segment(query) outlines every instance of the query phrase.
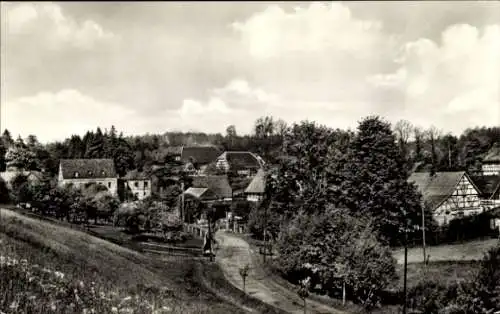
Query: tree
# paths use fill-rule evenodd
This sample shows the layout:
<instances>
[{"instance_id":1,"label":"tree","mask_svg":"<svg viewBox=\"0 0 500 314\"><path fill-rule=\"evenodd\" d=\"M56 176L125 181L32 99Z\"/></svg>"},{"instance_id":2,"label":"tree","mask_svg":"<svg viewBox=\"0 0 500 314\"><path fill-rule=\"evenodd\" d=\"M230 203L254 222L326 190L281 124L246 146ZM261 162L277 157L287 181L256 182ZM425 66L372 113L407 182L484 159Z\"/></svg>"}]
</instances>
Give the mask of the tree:
<instances>
[{"instance_id":1,"label":"tree","mask_svg":"<svg viewBox=\"0 0 500 314\"><path fill-rule=\"evenodd\" d=\"M9 190L5 181L1 178L0 179L0 204L8 204L10 201Z\"/></svg>"},{"instance_id":2,"label":"tree","mask_svg":"<svg viewBox=\"0 0 500 314\"><path fill-rule=\"evenodd\" d=\"M250 270L249 264L246 264L245 266L239 269L239 273L242 278L243 284L243 291L246 292L246 279L249 274L249 268Z\"/></svg>"},{"instance_id":3,"label":"tree","mask_svg":"<svg viewBox=\"0 0 500 314\"><path fill-rule=\"evenodd\" d=\"M436 149L437 143L441 135L441 131L436 128L436 127L433 126L427 130L426 133L428 137L430 143L431 151L431 175L433 175L437 170L437 166L439 162L437 153Z\"/></svg>"},{"instance_id":4,"label":"tree","mask_svg":"<svg viewBox=\"0 0 500 314\"><path fill-rule=\"evenodd\" d=\"M2 135L2 140L6 148L9 148L14 142L12 138L11 133L7 130L9 129L5 129Z\"/></svg>"},{"instance_id":5,"label":"tree","mask_svg":"<svg viewBox=\"0 0 500 314\"><path fill-rule=\"evenodd\" d=\"M350 299L363 304L367 307L371 307L375 305L385 287L395 279L395 261L391 254L390 249L379 242L375 231L372 226L372 220L352 216L347 209L337 209L330 204L324 212L314 215L303 212L297 216L283 229L277 244L278 255L277 266L284 275L296 283L305 278L309 277L312 286L321 286L324 291L331 295L341 290L345 284Z\"/></svg>"},{"instance_id":6,"label":"tree","mask_svg":"<svg viewBox=\"0 0 500 314\"><path fill-rule=\"evenodd\" d=\"M394 129L399 146L400 151L404 159L406 160L408 156L408 142L412 132L414 128L410 122L406 120L400 120L395 124Z\"/></svg>"},{"instance_id":7,"label":"tree","mask_svg":"<svg viewBox=\"0 0 500 314\"><path fill-rule=\"evenodd\" d=\"M309 295L310 283L310 278L308 277L300 281L300 283L299 288L297 292L299 296L303 301L303 306L304 314L306 314L306 300Z\"/></svg>"},{"instance_id":8,"label":"tree","mask_svg":"<svg viewBox=\"0 0 500 314\"><path fill-rule=\"evenodd\" d=\"M104 153L104 137L100 128L97 128L97 130L95 134L90 133L92 134L91 135L88 140L86 149L85 154L85 158L101 158Z\"/></svg>"},{"instance_id":9,"label":"tree","mask_svg":"<svg viewBox=\"0 0 500 314\"><path fill-rule=\"evenodd\" d=\"M36 155L31 151L27 147L20 137L7 151L5 157L6 165L7 169L12 168L23 170L33 169L36 164Z\"/></svg>"},{"instance_id":10,"label":"tree","mask_svg":"<svg viewBox=\"0 0 500 314\"><path fill-rule=\"evenodd\" d=\"M7 150L3 141L0 140L0 172L1 172L5 171L6 167L5 155L7 151Z\"/></svg>"},{"instance_id":11,"label":"tree","mask_svg":"<svg viewBox=\"0 0 500 314\"><path fill-rule=\"evenodd\" d=\"M407 182L409 174L405 166L405 162L401 156L389 123L383 121L377 117L367 117L359 124L356 136L350 143L346 160L338 174L332 173L335 184L332 189L331 197L338 200L338 205L349 208L355 215L360 217L364 216L375 217L376 227L384 241L394 244L401 240L400 229L406 224L406 220L410 219L412 226L419 226L421 217L420 198L414 186Z\"/></svg>"},{"instance_id":12,"label":"tree","mask_svg":"<svg viewBox=\"0 0 500 314\"><path fill-rule=\"evenodd\" d=\"M415 145L415 149L414 162L421 162L423 159L423 155L422 153L423 147L422 147L424 139L424 132L418 127L414 127L413 131L414 133Z\"/></svg>"}]
</instances>

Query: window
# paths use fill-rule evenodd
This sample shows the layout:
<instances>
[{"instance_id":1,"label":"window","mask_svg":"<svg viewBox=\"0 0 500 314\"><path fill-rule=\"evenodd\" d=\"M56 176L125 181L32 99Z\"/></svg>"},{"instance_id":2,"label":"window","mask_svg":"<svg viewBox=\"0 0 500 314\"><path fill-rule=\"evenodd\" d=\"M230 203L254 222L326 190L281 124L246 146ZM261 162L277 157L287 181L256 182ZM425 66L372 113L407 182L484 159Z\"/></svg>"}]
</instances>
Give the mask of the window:
<instances>
[{"instance_id":1,"label":"window","mask_svg":"<svg viewBox=\"0 0 500 314\"><path fill-rule=\"evenodd\" d=\"M108 182L108 188L111 188L111 182Z\"/></svg>"},{"instance_id":2,"label":"window","mask_svg":"<svg viewBox=\"0 0 500 314\"><path fill-rule=\"evenodd\" d=\"M79 173L77 172L75 172L74 175L75 178L78 178L79 177Z\"/></svg>"},{"instance_id":3,"label":"window","mask_svg":"<svg viewBox=\"0 0 500 314\"><path fill-rule=\"evenodd\" d=\"M143 196L146 196L146 192L143 192Z\"/></svg>"},{"instance_id":4,"label":"window","mask_svg":"<svg viewBox=\"0 0 500 314\"><path fill-rule=\"evenodd\" d=\"M144 181L144 187L147 188L148 186L148 181Z\"/></svg>"},{"instance_id":5,"label":"window","mask_svg":"<svg viewBox=\"0 0 500 314\"><path fill-rule=\"evenodd\" d=\"M138 188L139 184L139 182L135 181L134 183L134 187Z\"/></svg>"}]
</instances>

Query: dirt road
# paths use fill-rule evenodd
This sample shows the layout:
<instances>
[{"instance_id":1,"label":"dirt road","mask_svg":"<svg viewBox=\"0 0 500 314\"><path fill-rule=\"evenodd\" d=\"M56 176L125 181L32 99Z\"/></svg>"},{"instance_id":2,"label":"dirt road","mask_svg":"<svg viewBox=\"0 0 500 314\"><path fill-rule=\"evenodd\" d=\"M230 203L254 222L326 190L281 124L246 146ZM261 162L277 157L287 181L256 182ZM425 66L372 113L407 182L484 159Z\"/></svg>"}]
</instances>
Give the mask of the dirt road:
<instances>
[{"instance_id":1,"label":"dirt road","mask_svg":"<svg viewBox=\"0 0 500 314\"><path fill-rule=\"evenodd\" d=\"M287 312L300 314L304 313L302 301L298 296L295 291L291 291L266 278L260 271L256 270L251 258L251 251L248 243L242 239L224 231L220 231L215 235L219 245L219 249L217 253L216 260L219 264L225 275L227 280L237 287L243 290L243 283L239 273L239 269L248 263L250 267L249 274L246 281L246 292L250 295L267 303L282 309ZM307 313L318 313L345 314L345 312L340 311L316 301L307 299Z\"/></svg>"}]
</instances>

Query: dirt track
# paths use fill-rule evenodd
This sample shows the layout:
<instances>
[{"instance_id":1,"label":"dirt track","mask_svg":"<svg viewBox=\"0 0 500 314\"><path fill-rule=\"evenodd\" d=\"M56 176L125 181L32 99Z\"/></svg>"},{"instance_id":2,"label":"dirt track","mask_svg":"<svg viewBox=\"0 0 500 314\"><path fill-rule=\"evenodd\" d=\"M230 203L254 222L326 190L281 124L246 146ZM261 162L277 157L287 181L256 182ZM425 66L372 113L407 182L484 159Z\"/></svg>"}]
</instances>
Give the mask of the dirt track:
<instances>
[{"instance_id":1,"label":"dirt track","mask_svg":"<svg viewBox=\"0 0 500 314\"><path fill-rule=\"evenodd\" d=\"M284 287L277 284L268 278L259 271L252 262L249 244L244 240L229 233L219 231L216 235L216 239L219 244L219 248L216 259L224 273L226 279L238 288L243 290L243 285L241 277L239 273L239 269L248 263L250 267L249 274L246 281L246 292L250 295L267 303L282 309L287 312L292 313L304 313L302 305L302 301L298 296L295 291L291 291ZM338 314L345 313L328 306L313 300L307 299L307 313L331 313Z\"/></svg>"}]
</instances>

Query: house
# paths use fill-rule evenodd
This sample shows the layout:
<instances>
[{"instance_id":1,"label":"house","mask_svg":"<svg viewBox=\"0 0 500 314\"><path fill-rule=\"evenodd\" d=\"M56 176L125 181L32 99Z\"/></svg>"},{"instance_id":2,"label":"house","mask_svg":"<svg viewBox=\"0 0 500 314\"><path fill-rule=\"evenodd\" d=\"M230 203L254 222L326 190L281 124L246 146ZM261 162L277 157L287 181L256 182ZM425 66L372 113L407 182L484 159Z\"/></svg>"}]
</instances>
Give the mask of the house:
<instances>
[{"instance_id":1,"label":"house","mask_svg":"<svg viewBox=\"0 0 500 314\"><path fill-rule=\"evenodd\" d=\"M480 196L481 192L464 170L455 172L437 172L432 176L427 172L413 173L408 180L416 185L418 190L421 194L426 205L429 206L435 219L439 225L445 225L453 218L466 216L480 213L484 210L481 206Z\"/></svg>"},{"instance_id":2,"label":"house","mask_svg":"<svg viewBox=\"0 0 500 314\"><path fill-rule=\"evenodd\" d=\"M186 195L190 195L197 198L201 200L212 201L216 200L223 201L232 201L232 190L227 177L225 176L192 176L192 182L191 187L184 192Z\"/></svg>"},{"instance_id":3,"label":"house","mask_svg":"<svg viewBox=\"0 0 500 314\"><path fill-rule=\"evenodd\" d=\"M245 195L247 196L247 200L253 202L259 202L263 199L265 191L265 187L266 183L265 178L265 173L263 169L259 169L257 173L248 186L245 190Z\"/></svg>"},{"instance_id":4,"label":"house","mask_svg":"<svg viewBox=\"0 0 500 314\"><path fill-rule=\"evenodd\" d=\"M179 147L169 147L167 150L168 155L173 156L176 161L180 161L184 163L189 162L196 164L204 165L208 164L213 161L219 156L221 152L217 147L213 146L181 146Z\"/></svg>"},{"instance_id":5,"label":"house","mask_svg":"<svg viewBox=\"0 0 500 314\"><path fill-rule=\"evenodd\" d=\"M496 144L489 150L489 151L482 161L482 171L483 175L487 176L490 175L500 175L500 145Z\"/></svg>"},{"instance_id":6,"label":"house","mask_svg":"<svg viewBox=\"0 0 500 314\"><path fill-rule=\"evenodd\" d=\"M184 196L180 214L183 221L192 221L191 207L194 207L189 203L193 204L200 203L209 204L223 209L221 210L227 212L232 199L232 189L226 176L194 176L192 179L192 183L190 187L184 191L183 196Z\"/></svg>"},{"instance_id":7,"label":"house","mask_svg":"<svg viewBox=\"0 0 500 314\"><path fill-rule=\"evenodd\" d=\"M264 166L264 162L261 157L253 153L246 151L227 151L222 154L216 159L216 167L221 170L225 172L234 172L239 175L243 175L250 176L256 174L258 170Z\"/></svg>"},{"instance_id":8,"label":"house","mask_svg":"<svg viewBox=\"0 0 500 314\"><path fill-rule=\"evenodd\" d=\"M141 200L151 196L152 188L151 179L143 172L139 172L138 170L134 170L128 172L122 179L124 183L125 190L131 193L136 199Z\"/></svg>"},{"instance_id":9,"label":"house","mask_svg":"<svg viewBox=\"0 0 500 314\"><path fill-rule=\"evenodd\" d=\"M112 159L61 159L59 167L58 182L59 186L63 186L67 184L73 184L76 188L89 183L93 183L105 186L112 195L117 195L118 183L118 176L116 173L114 162Z\"/></svg>"},{"instance_id":10,"label":"house","mask_svg":"<svg viewBox=\"0 0 500 314\"><path fill-rule=\"evenodd\" d=\"M479 188L480 194L479 196L481 200L481 205L489 209L500 205L500 175L478 175L476 176L470 176L475 185Z\"/></svg>"}]
</instances>

